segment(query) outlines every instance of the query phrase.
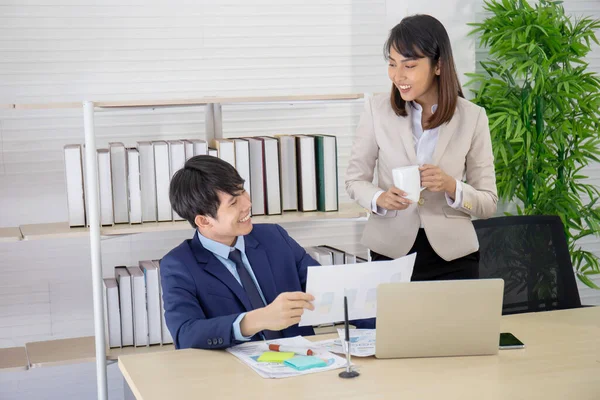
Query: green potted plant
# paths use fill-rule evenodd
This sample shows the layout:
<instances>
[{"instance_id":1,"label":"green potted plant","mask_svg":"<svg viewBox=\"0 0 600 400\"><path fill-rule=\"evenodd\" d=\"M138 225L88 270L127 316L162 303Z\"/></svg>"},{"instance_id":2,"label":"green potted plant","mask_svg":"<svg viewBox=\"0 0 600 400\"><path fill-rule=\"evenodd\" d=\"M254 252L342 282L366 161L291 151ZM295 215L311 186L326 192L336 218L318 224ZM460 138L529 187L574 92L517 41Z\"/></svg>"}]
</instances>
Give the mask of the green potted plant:
<instances>
[{"instance_id":1,"label":"green potted plant","mask_svg":"<svg viewBox=\"0 0 600 400\"><path fill-rule=\"evenodd\" d=\"M499 197L506 202L516 203L518 215L559 215L564 223L573 265L578 278L589 287L600 289L589 277L600 273L599 260L594 254L581 248L576 241L591 235L599 236L600 226L599 189L587 182L581 170L593 162L600 162L600 78L589 70L584 58L591 49L592 42L599 43L594 33L600 26L600 21L587 18L573 19L566 15L560 1L539 0L533 7L525 0L492 0L485 2L484 10L490 15L482 22L469 24L475 28L471 33L479 36L479 45L489 49L489 59L480 63L484 73L470 74L474 97L473 101L486 109L489 119L495 159Z\"/></svg>"}]
</instances>

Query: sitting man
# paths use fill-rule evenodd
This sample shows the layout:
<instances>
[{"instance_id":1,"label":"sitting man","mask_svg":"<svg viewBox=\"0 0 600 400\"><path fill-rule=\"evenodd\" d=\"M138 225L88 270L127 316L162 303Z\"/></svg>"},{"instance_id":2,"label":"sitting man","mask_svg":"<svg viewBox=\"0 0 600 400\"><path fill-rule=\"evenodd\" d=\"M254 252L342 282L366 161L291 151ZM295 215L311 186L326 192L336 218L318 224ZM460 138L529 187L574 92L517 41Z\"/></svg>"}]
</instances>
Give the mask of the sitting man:
<instances>
[{"instance_id":1,"label":"sitting man","mask_svg":"<svg viewBox=\"0 0 600 400\"><path fill-rule=\"evenodd\" d=\"M160 262L160 269L166 322L177 349L188 348L217 349L224 348L250 340L259 340L315 334L311 327L297 326L305 309L313 310L313 296L304 293L307 276L307 267L319 265L282 227L272 224L260 224L253 226L251 219L251 204L249 195L243 188L244 181L230 164L215 157L202 155L191 158L182 169L176 172L170 184L170 201L175 212L188 221L196 231L194 237L185 241L166 255Z\"/></svg>"}]
</instances>

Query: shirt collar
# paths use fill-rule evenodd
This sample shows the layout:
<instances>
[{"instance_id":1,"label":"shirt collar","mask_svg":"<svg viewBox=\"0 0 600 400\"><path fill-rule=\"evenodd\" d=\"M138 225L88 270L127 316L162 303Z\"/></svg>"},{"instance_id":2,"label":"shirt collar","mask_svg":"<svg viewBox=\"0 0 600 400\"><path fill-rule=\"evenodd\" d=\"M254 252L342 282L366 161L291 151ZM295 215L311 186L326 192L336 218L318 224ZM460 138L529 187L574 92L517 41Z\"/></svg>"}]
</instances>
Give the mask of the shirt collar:
<instances>
[{"instance_id":1,"label":"shirt collar","mask_svg":"<svg viewBox=\"0 0 600 400\"><path fill-rule=\"evenodd\" d=\"M229 257L229 253L234 249L240 250L240 252L245 254L245 242L243 236L238 236L235 244L233 248L224 244L215 241L204 236L198 231L198 237L203 247L214 254L226 259L230 258Z\"/></svg>"},{"instance_id":2,"label":"shirt collar","mask_svg":"<svg viewBox=\"0 0 600 400\"><path fill-rule=\"evenodd\" d=\"M414 108L420 112L422 112L422 106L415 101L411 101L410 103L412 106ZM435 104L431 107L431 111L433 114L437 110L438 106L439 105Z\"/></svg>"}]
</instances>

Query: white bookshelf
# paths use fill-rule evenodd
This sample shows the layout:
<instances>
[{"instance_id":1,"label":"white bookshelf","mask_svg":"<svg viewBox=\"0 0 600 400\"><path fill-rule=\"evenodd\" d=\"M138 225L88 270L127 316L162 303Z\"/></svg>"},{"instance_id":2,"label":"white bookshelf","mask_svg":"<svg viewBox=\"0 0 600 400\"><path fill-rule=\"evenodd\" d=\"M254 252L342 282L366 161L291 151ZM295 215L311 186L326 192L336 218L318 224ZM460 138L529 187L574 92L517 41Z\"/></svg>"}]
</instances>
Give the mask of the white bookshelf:
<instances>
[{"instance_id":1,"label":"white bookshelf","mask_svg":"<svg viewBox=\"0 0 600 400\"><path fill-rule=\"evenodd\" d=\"M287 102L290 103L308 101L355 100L365 97L361 92L357 94L333 94L311 95L283 96L232 97L209 97L193 99L180 99L115 101L95 102L94 105L99 108L123 108L146 107L168 107L191 106L199 106L211 104L261 103ZM0 104L0 109L38 110L45 109L72 109L81 107L81 103L77 102L64 102L62 103L34 103L12 104Z\"/></svg>"},{"instance_id":2,"label":"white bookshelf","mask_svg":"<svg viewBox=\"0 0 600 400\"><path fill-rule=\"evenodd\" d=\"M111 226L100 226L98 195L97 166L95 162L96 142L94 115L97 110L108 109L113 110L137 108L164 108L188 106L205 106L205 140L210 143L212 139L223 138L221 104L255 104L342 101L355 101L363 98L364 94L330 94L310 96L221 97L148 101L115 101L72 103L28 104L9 104L0 106L8 109L31 110L78 108L83 107L85 139L85 159L86 189L89 227L79 227L71 228L67 222L22 225L18 227L0 228L0 242L14 242L24 240L37 240L71 238L90 236L93 295L94 321L94 336L27 343L25 350L14 350L25 354L26 361L23 366L33 368L95 361L97 374L97 399L107 400L107 361L115 360L121 355L137 353L171 350L173 346L130 347L119 349L108 349L105 342L101 248L101 238L122 235L129 235L152 232L162 232L192 229L187 221L146 223L138 224L118 224ZM339 210L334 212L288 212L278 215L254 216L253 223L273 223L306 222L322 220L358 220L367 216L367 211L355 204L340 204ZM328 328L319 328L320 331L330 332Z\"/></svg>"},{"instance_id":3,"label":"white bookshelf","mask_svg":"<svg viewBox=\"0 0 600 400\"><path fill-rule=\"evenodd\" d=\"M17 227L8 227L6 228L0 228L0 243L13 242L15 242L21 240L22 238L21 230Z\"/></svg>"},{"instance_id":4,"label":"white bookshelf","mask_svg":"<svg viewBox=\"0 0 600 400\"><path fill-rule=\"evenodd\" d=\"M94 336L83 337L34 342L26 343L27 354L31 368L66 365L78 363L93 362L95 359Z\"/></svg>"},{"instance_id":5,"label":"white bookshelf","mask_svg":"<svg viewBox=\"0 0 600 400\"><path fill-rule=\"evenodd\" d=\"M4 372L13 371L24 371L28 369L29 365L28 359L25 347L12 347L10 348L4 348L0 349L0 371Z\"/></svg>"},{"instance_id":6,"label":"white bookshelf","mask_svg":"<svg viewBox=\"0 0 600 400\"><path fill-rule=\"evenodd\" d=\"M135 354L142 354L159 352L175 350L174 344L168 344L166 345L156 345L141 347L134 347L132 346L120 348L113 348L107 350L107 360L112 361L117 361L120 356Z\"/></svg>"},{"instance_id":7,"label":"white bookshelf","mask_svg":"<svg viewBox=\"0 0 600 400\"><path fill-rule=\"evenodd\" d=\"M60 222L58 223L30 224L22 225L18 228L23 241L24 240L35 240L61 238L74 238L89 235L89 229L84 227L78 228L70 228L68 222Z\"/></svg>"},{"instance_id":8,"label":"white bookshelf","mask_svg":"<svg viewBox=\"0 0 600 400\"><path fill-rule=\"evenodd\" d=\"M276 224L294 222L302 222L332 219L355 219L367 216L367 211L358 205L350 203L340 205L339 211L329 212L285 212L279 215L264 215L252 217L253 223L271 223ZM13 236L18 241L17 237L23 240L36 240L81 237L89 235L89 228L70 228L68 222L34 224L22 225L18 228L10 228ZM100 228L101 236L128 235L155 232L187 230L193 229L187 221L172 221L168 222L145 222L141 224L117 224Z\"/></svg>"},{"instance_id":9,"label":"white bookshelf","mask_svg":"<svg viewBox=\"0 0 600 400\"><path fill-rule=\"evenodd\" d=\"M64 339L43 341L27 343L25 347L21 348L27 366L27 357L29 361L30 368L38 368L92 362L96 361L95 346L95 336L86 336ZM150 353L164 351L174 350L174 345L170 344L166 345L157 345L141 347L128 347L107 349L105 360L110 361L116 361L118 357L124 355Z\"/></svg>"}]
</instances>

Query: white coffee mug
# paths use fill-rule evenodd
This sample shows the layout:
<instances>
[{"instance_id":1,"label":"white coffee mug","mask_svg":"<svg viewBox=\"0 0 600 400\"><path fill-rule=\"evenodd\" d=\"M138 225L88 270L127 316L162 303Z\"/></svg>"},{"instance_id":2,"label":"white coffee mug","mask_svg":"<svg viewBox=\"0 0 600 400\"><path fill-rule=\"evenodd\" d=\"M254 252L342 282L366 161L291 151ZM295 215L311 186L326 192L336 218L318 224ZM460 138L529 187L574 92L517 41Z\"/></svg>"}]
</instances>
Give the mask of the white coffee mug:
<instances>
[{"instance_id":1,"label":"white coffee mug","mask_svg":"<svg viewBox=\"0 0 600 400\"><path fill-rule=\"evenodd\" d=\"M408 194L405 197L415 203L419 200L421 191L425 189L421 185L419 166L417 165L395 168L392 171L394 186L402 190Z\"/></svg>"}]
</instances>

